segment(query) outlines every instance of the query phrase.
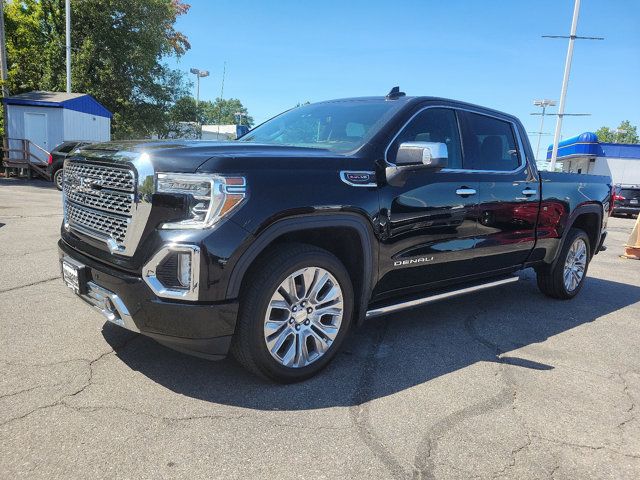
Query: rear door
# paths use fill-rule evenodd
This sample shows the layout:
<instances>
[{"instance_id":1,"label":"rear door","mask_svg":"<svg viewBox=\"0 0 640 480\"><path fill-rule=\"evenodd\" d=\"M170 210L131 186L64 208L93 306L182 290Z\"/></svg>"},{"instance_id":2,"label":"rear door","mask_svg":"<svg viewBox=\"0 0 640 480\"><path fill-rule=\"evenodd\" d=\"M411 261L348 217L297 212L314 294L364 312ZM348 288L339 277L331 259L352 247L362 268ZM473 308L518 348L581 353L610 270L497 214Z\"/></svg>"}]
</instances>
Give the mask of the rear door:
<instances>
[{"instance_id":1,"label":"rear door","mask_svg":"<svg viewBox=\"0 0 640 480\"><path fill-rule=\"evenodd\" d=\"M460 113L465 160L469 165L470 169L478 174L479 183L478 202L478 227L476 247L474 254L477 268L484 272L489 272L512 268L525 262L535 244L536 225L540 199L539 184L535 171L528 166L527 153L519 133L518 125L508 117L492 116L484 113L464 110Z\"/></svg>"}]
</instances>

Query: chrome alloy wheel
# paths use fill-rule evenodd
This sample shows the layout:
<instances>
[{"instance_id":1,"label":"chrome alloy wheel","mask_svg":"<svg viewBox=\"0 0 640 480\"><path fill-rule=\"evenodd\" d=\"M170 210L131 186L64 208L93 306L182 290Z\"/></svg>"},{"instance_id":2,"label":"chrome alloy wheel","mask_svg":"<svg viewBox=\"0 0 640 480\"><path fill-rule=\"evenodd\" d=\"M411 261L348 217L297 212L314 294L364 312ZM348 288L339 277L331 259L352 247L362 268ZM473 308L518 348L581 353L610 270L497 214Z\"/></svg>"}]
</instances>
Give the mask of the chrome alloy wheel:
<instances>
[{"instance_id":1,"label":"chrome alloy wheel","mask_svg":"<svg viewBox=\"0 0 640 480\"><path fill-rule=\"evenodd\" d=\"M339 333L344 311L342 290L336 278L325 269L318 267L307 267L292 273L281 283L272 296L264 319L264 338L268 349L273 358L284 366L294 368L304 367L316 361L326 353Z\"/></svg>"},{"instance_id":2,"label":"chrome alloy wheel","mask_svg":"<svg viewBox=\"0 0 640 480\"><path fill-rule=\"evenodd\" d=\"M564 267L563 276L565 289L569 292L573 292L578 287L584 276L587 262L587 247L583 238L577 238L570 247L568 252Z\"/></svg>"}]
</instances>

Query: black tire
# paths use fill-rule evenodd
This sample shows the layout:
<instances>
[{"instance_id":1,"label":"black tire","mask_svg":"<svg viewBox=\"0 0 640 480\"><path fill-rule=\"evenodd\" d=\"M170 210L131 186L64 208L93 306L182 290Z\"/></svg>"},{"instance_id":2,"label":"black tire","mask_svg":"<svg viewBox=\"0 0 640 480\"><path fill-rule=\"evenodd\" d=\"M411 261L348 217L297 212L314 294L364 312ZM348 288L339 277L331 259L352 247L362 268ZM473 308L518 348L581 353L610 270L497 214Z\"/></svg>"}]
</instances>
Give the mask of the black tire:
<instances>
[{"instance_id":1,"label":"black tire","mask_svg":"<svg viewBox=\"0 0 640 480\"><path fill-rule=\"evenodd\" d=\"M240 296L240 309L231 351L235 358L246 368L253 373L263 378L282 383L292 383L307 379L316 374L328 364L336 354L345 338L351 324L354 302L352 285L348 272L339 259L329 252L314 246L303 244L284 244L267 252L255 267L245 283ZM337 281L342 292L343 314L337 335L325 353L309 365L297 367L288 367L277 361L270 353L265 340L264 332L265 318L272 296L280 284L291 274L306 267L319 267L329 272Z\"/></svg>"},{"instance_id":2,"label":"black tire","mask_svg":"<svg viewBox=\"0 0 640 480\"><path fill-rule=\"evenodd\" d=\"M63 169L59 167L54 173L52 177L53 182L55 186L59 191L63 191Z\"/></svg>"},{"instance_id":3,"label":"black tire","mask_svg":"<svg viewBox=\"0 0 640 480\"><path fill-rule=\"evenodd\" d=\"M583 286L585 281L591 256L591 248L588 235L583 230L576 228L571 228L568 234L556 263L552 268L549 267L541 268L536 271L537 275L537 284L542 293L553 298L566 300L575 297L579 292ZM573 290L569 290L565 285L564 276L565 265L570 248L578 239L582 239L586 247L586 261L584 269L584 273L578 284Z\"/></svg>"}]
</instances>

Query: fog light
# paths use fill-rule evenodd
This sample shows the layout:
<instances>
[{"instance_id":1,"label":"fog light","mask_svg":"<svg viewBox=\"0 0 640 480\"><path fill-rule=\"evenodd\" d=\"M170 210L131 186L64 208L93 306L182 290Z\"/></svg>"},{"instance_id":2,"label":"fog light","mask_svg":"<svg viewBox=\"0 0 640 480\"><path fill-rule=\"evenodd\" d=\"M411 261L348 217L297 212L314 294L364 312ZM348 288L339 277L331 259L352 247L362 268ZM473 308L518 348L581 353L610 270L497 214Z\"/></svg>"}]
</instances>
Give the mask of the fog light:
<instances>
[{"instance_id":1,"label":"fog light","mask_svg":"<svg viewBox=\"0 0 640 480\"><path fill-rule=\"evenodd\" d=\"M177 272L177 277L179 282L181 286L186 287L190 287L191 281L191 253L178 253Z\"/></svg>"}]
</instances>

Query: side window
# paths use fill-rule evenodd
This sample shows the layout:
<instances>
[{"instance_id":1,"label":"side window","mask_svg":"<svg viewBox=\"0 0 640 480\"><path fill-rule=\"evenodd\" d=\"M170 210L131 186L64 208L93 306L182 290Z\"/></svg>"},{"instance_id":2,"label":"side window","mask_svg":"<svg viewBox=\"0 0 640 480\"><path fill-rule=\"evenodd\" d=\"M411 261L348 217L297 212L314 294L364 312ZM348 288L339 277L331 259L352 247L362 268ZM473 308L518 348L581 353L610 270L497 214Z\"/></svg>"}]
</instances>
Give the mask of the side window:
<instances>
[{"instance_id":1,"label":"side window","mask_svg":"<svg viewBox=\"0 0 640 480\"><path fill-rule=\"evenodd\" d=\"M437 142L446 144L448 151L448 164L447 168L458 169L462 168L462 156L461 145L457 120L454 110L443 108L427 108L416 115L402 130L389 149L387 159L391 163L395 163L396 155L400 144L406 142Z\"/></svg>"},{"instance_id":2,"label":"side window","mask_svg":"<svg viewBox=\"0 0 640 480\"><path fill-rule=\"evenodd\" d=\"M517 169L520 163L516 139L511 123L487 116L468 112L461 112L463 119L462 124L463 142L466 164L470 168L476 170L509 171Z\"/></svg>"}]
</instances>

